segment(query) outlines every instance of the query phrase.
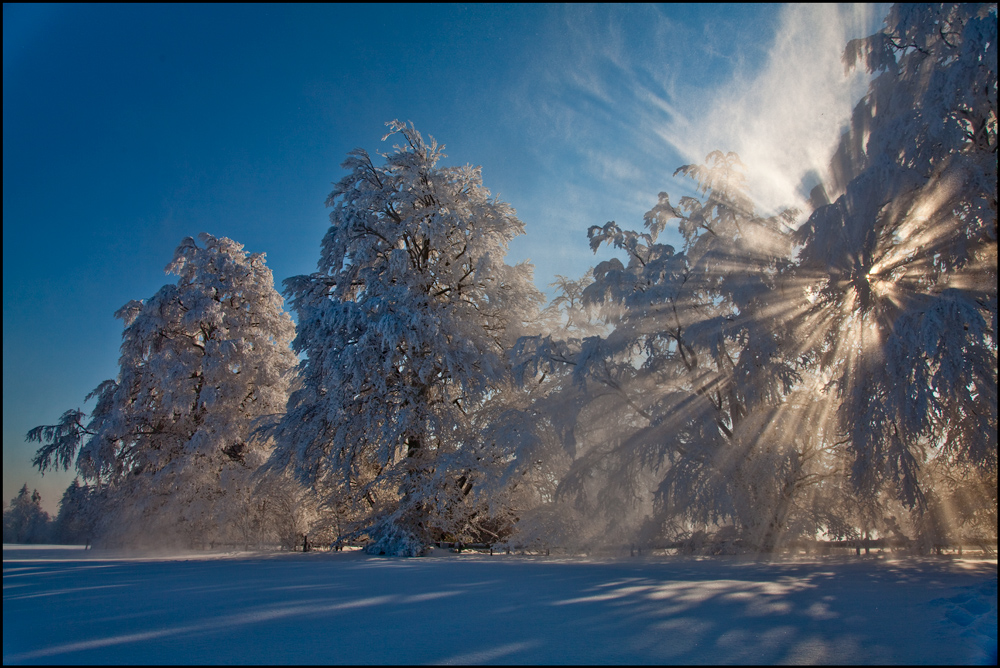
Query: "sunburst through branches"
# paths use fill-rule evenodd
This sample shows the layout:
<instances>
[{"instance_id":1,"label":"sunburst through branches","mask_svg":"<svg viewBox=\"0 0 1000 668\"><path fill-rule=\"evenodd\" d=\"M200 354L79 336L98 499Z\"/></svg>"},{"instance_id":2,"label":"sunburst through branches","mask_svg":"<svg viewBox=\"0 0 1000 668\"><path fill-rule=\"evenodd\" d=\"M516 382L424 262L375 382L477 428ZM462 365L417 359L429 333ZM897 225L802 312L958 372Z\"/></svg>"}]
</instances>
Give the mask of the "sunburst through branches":
<instances>
[{"instance_id":1,"label":"sunburst through branches","mask_svg":"<svg viewBox=\"0 0 1000 668\"><path fill-rule=\"evenodd\" d=\"M560 365L571 365L573 410L552 420L555 430L576 454L555 496L621 531L624 507L632 508L632 536L692 549L772 551L796 539L886 537L928 550L969 541L996 545L996 260L996 19L991 6L903 6L892 9L884 31L847 45L845 64L862 61L875 77L868 94L858 105L834 159L826 189L837 196L799 223L794 210L763 218L755 212L739 156L714 151L703 165L682 166L677 172L696 181L701 198L683 197L675 207L664 192L645 218L645 231L629 231L612 222L589 229L593 249L607 243L626 256L600 263L582 297L583 306L605 317L610 335L527 341L520 347L533 370L557 374ZM582 427L597 405L617 417L614 432ZM680 251L658 239L666 227L676 225L685 243Z\"/></svg>"}]
</instances>

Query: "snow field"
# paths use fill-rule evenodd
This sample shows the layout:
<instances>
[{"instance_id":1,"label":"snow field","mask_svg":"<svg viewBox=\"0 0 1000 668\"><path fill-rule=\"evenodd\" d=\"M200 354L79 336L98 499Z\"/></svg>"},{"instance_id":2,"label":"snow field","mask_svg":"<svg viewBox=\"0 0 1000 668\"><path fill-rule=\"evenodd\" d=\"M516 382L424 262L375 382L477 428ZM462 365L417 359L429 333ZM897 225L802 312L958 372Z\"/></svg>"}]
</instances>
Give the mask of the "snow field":
<instances>
[{"instance_id":1,"label":"snow field","mask_svg":"<svg viewBox=\"0 0 1000 668\"><path fill-rule=\"evenodd\" d=\"M152 557L58 548L33 549L4 545L4 664L47 663L418 663L422 664L537 663L561 664L788 663L986 663L996 656L997 561L951 560L817 559L806 562L762 563L728 559L631 559L533 558L435 552L433 556L416 559L375 558L359 553L192 554Z\"/></svg>"}]
</instances>

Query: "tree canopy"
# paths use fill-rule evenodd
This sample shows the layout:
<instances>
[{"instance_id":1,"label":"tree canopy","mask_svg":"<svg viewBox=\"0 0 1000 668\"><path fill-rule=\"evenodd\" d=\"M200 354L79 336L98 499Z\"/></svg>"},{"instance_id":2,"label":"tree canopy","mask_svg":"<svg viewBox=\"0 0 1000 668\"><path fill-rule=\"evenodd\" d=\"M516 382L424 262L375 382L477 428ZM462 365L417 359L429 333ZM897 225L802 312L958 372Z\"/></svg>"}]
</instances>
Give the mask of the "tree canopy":
<instances>
[{"instance_id":1,"label":"tree canopy","mask_svg":"<svg viewBox=\"0 0 1000 668\"><path fill-rule=\"evenodd\" d=\"M102 382L88 397L98 400L88 420L82 410L67 411L57 425L35 427L27 437L43 444L33 461L41 471L55 467L68 468L73 461L83 479L96 483L103 503L102 522L104 535L119 534L132 541L176 540L178 530L187 540L210 540L224 533L227 517L236 510L229 506L235 488L250 484L249 475L267 458L267 447L251 437L256 419L284 411L290 372L296 361L288 346L294 329L261 254L247 255L236 242L202 233L203 248L190 237L181 242L166 270L179 276L176 284L167 284L147 302L132 300L115 314L125 322L118 378Z\"/></svg>"},{"instance_id":2,"label":"tree canopy","mask_svg":"<svg viewBox=\"0 0 1000 668\"><path fill-rule=\"evenodd\" d=\"M439 167L443 148L431 139L430 144L412 127L394 120L386 137L399 136L403 142L378 165L364 149L354 150L342 165L349 173L338 182L328 198L331 225L323 240L317 273L286 280L287 292L299 319L294 349L305 356L300 371L301 387L292 394L288 412L277 428L276 462L294 467L303 481L345 492L351 504L366 504L371 516L359 529L371 536L373 551L412 554L437 535L462 533L474 511L460 509L494 453L482 451L472 427L474 415L510 380L505 354L536 312L540 297L532 282L530 265L509 266L503 262L509 240L524 231L511 206L489 195L478 167Z\"/></svg>"}]
</instances>

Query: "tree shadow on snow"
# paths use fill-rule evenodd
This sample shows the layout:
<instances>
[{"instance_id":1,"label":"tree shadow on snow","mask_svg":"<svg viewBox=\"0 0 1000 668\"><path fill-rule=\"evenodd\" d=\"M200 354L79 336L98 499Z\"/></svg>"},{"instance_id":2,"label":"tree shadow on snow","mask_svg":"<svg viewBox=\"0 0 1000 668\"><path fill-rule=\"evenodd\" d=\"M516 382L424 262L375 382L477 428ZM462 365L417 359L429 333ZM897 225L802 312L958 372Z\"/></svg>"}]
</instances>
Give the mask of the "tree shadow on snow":
<instances>
[{"instance_id":1,"label":"tree shadow on snow","mask_svg":"<svg viewBox=\"0 0 1000 668\"><path fill-rule=\"evenodd\" d=\"M4 550L4 663L557 663L612 664L731 663L984 663L996 647L996 562L924 560L815 560L808 563L759 563L725 559L595 561L470 555L457 558L387 559L352 553L201 559L100 559L98 553L33 556Z\"/></svg>"}]
</instances>

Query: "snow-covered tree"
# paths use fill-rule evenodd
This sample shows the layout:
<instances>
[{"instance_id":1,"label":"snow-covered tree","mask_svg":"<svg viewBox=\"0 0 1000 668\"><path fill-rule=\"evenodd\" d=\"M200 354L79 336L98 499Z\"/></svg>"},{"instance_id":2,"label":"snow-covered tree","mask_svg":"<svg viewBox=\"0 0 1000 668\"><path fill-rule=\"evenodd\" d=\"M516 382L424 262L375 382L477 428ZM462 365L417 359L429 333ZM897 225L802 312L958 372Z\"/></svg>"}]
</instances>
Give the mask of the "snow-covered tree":
<instances>
[{"instance_id":1,"label":"snow-covered tree","mask_svg":"<svg viewBox=\"0 0 1000 668\"><path fill-rule=\"evenodd\" d=\"M50 519L48 513L41 508L41 497L37 490L30 493L25 483L3 513L3 543L40 543L48 541L50 536Z\"/></svg>"},{"instance_id":2,"label":"snow-covered tree","mask_svg":"<svg viewBox=\"0 0 1000 668\"><path fill-rule=\"evenodd\" d=\"M816 530L896 533L908 521L891 519L885 493L919 507L927 489L953 517L961 507L970 526L995 515L995 495L981 495L979 510L935 488L940 480L969 492L996 477L996 6L918 6L893 7L883 32L846 46L847 66L864 58L875 78L835 156L828 190L838 199L820 207L795 234L794 211L769 218L756 215L735 154L711 153L705 164L677 170L697 181L702 198L683 198L676 208L663 193L641 232L625 230L613 222L590 230L591 245L609 244L627 254L627 265L616 259L599 264L582 299L592 308L600 307L615 329L608 335L575 340L538 337L521 342L524 377L545 377L561 365L572 365L576 386L557 393L574 399L571 446L572 464L556 494L614 529L629 525L621 511L630 504L632 519L648 512L648 522L633 535L682 537L714 528L754 549L773 550L782 534L816 535ZM931 512L908 523L910 534L940 535ZM685 240L683 253L656 239L672 220ZM587 439L588 419L597 428Z\"/></svg>"},{"instance_id":3,"label":"snow-covered tree","mask_svg":"<svg viewBox=\"0 0 1000 668\"><path fill-rule=\"evenodd\" d=\"M609 335L564 341L541 339L521 343L535 374L565 363L573 365L577 410L572 442L573 465L558 490L589 516L603 516L607 541L622 543L637 537L682 537L695 528L735 524L742 538L760 549L771 549L786 527L796 494L814 480L802 459L809 446L775 430L776 421L795 422L783 402L800 378L794 363L781 352L788 334L777 315L781 308L778 278L791 261L790 227L794 211L767 218L756 214L745 189L742 163L735 154L711 153L703 166L684 166L676 171L694 179L703 198L684 197L675 209L665 192L645 218L645 232L626 231L613 222L589 230L593 249L607 243L627 254L627 266L616 258L600 263L582 297L591 308L601 309L614 329ZM676 224L685 244L682 253L657 240L670 224Z\"/></svg>"},{"instance_id":4,"label":"snow-covered tree","mask_svg":"<svg viewBox=\"0 0 1000 668\"><path fill-rule=\"evenodd\" d=\"M861 64L876 75L865 98L858 104L833 162L835 201L816 210L798 233L802 249L795 275L809 302L794 324L802 339L800 354L814 362L827 381L839 435L852 455L851 476L858 491L874 500L881 492L894 494L908 506L922 508L933 482L924 472L943 465L997 479L997 5L894 5L881 32L849 43L843 57L848 68Z\"/></svg>"},{"instance_id":5,"label":"snow-covered tree","mask_svg":"<svg viewBox=\"0 0 1000 668\"><path fill-rule=\"evenodd\" d=\"M64 492L60 502L59 511L53 522L52 530L53 542L65 544L77 544L89 542L93 537L99 510L98 494L94 488L89 485L81 485L77 476Z\"/></svg>"},{"instance_id":6,"label":"snow-covered tree","mask_svg":"<svg viewBox=\"0 0 1000 668\"><path fill-rule=\"evenodd\" d=\"M291 395L288 412L277 428L276 465L295 469L301 478L331 498L350 499L360 520L357 530L370 536L369 551L413 555L432 539L463 534L477 513L474 490L497 455L477 435L472 417L509 381L505 354L537 311L539 296L531 280L531 265L508 266L504 261L508 242L524 230L513 209L483 188L479 167L439 167L443 146L427 141L412 127L393 120L386 138L399 135L404 142L379 165L362 149L353 150L342 166L350 173L337 183L326 203L333 208L316 273L286 280L287 291L299 316L295 350L306 355L300 370L301 388Z\"/></svg>"},{"instance_id":7,"label":"snow-covered tree","mask_svg":"<svg viewBox=\"0 0 1000 668\"><path fill-rule=\"evenodd\" d=\"M293 550L302 543L303 534L316 538L317 527L315 492L304 487L283 471L270 471L262 469L256 472L252 481L227 489L227 506L225 518L231 533L231 541L243 544L244 548L278 544L284 550Z\"/></svg>"},{"instance_id":8,"label":"snow-covered tree","mask_svg":"<svg viewBox=\"0 0 1000 668\"><path fill-rule=\"evenodd\" d=\"M181 243L166 270L179 276L176 284L167 284L147 302L131 301L115 314L125 322L118 379L105 381L90 395L98 400L88 422L81 411L67 411L58 425L33 428L27 438L44 443L33 461L41 471L57 466L67 468L74 460L79 473L97 486L104 501L98 530L105 539L147 543L170 541L207 542L226 538L230 516L242 513L238 500L246 496L238 491L252 485L251 475L270 454L260 440L251 438L256 419L283 412L291 370L297 361L289 346L294 330L261 254L246 254L239 243L202 233L203 248L189 237Z\"/></svg>"},{"instance_id":9,"label":"snow-covered tree","mask_svg":"<svg viewBox=\"0 0 1000 668\"><path fill-rule=\"evenodd\" d=\"M479 540L499 546L545 548L555 540L562 546L568 543L549 531L553 523L548 520L556 486L568 467L568 459L561 445L571 427L574 411L560 411L553 406L554 402L566 400L568 395L562 391L572 385L564 365L555 366L528 382L523 378L525 370L522 364L514 367L515 384L503 387L473 418L475 430L496 456L491 464L501 475L492 476L477 489L490 510L483 515L490 525L478 525ZM559 275L552 285L557 292L532 327L536 332L549 332L567 339L604 330L603 326L581 302L582 291L592 280L588 274L577 281ZM511 355L523 357L523 341L518 341ZM515 523L519 528L513 537Z\"/></svg>"}]
</instances>

